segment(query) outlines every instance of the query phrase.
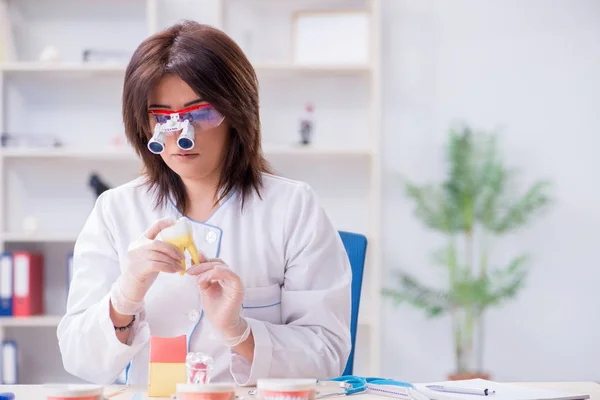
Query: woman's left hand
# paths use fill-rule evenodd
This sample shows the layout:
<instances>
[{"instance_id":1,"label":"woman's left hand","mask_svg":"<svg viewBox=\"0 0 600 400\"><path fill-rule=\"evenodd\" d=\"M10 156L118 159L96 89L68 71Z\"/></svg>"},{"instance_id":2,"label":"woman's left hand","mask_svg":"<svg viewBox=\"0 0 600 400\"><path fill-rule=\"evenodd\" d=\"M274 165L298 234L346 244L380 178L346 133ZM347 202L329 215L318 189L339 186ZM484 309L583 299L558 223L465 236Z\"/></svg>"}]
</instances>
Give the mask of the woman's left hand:
<instances>
[{"instance_id":1,"label":"woman's left hand","mask_svg":"<svg viewBox=\"0 0 600 400\"><path fill-rule=\"evenodd\" d=\"M197 276L197 283L200 290L202 305L206 316L214 327L222 334L226 342L236 342L246 333L247 323L241 315L244 296L244 287L240 277L234 272L220 259L212 259L196 265L187 270L187 274Z\"/></svg>"}]
</instances>

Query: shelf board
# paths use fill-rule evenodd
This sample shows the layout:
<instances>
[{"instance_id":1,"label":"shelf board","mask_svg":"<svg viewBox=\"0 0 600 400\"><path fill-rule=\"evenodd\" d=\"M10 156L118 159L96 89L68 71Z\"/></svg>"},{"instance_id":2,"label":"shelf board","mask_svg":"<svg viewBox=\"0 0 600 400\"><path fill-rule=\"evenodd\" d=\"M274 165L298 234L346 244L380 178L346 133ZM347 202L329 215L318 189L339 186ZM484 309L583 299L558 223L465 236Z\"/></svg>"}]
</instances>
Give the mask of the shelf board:
<instances>
[{"instance_id":1,"label":"shelf board","mask_svg":"<svg viewBox=\"0 0 600 400\"><path fill-rule=\"evenodd\" d=\"M0 317L0 327L53 327L58 325L62 317L63 316L41 315L42 316L20 317ZM371 326L371 322L367 319L368 320L359 320L358 325L362 327L367 327Z\"/></svg>"},{"instance_id":2,"label":"shelf board","mask_svg":"<svg viewBox=\"0 0 600 400\"><path fill-rule=\"evenodd\" d=\"M29 62L17 62L15 63L8 63L0 64L0 71L13 74L18 73L105 73L124 74L126 66L115 64L73 63Z\"/></svg>"},{"instance_id":3,"label":"shelf board","mask_svg":"<svg viewBox=\"0 0 600 400\"><path fill-rule=\"evenodd\" d=\"M263 146L263 151L266 156L289 155L309 155L314 156L318 155L329 156L371 156L373 152L366 148L321 147L317 146L285 145L267 145L269 144Z\"/></svg>"},{"instance_id":4,"label":"shelf board","mask_svg":"<svg viewBox=\"0 0 600 400\"><path fill-rule=\"evenodd\" d=\"M54 327L58 325L62 317L61 316L43 315L38 316L24 317L0 317L0 327Z\"/></svg>"},{"instance_id":5,"label":"shelf board","mask_svg":"<svg viewBox=\"0 0 600 400\"><path fill-rule=\"evenodd\" d=\"M33 234L13 232L6 232L1 234L0 235L0 240L5 242L20 243L44 243L49 242L53 243L70 242L74 242L78 236L75 234L63 234L41 233Z\"/></svg>"},{"instance_id":6,"label":"shelf board","mask_svg":"<svg viewBox=\"0 0 600 400\"><path fill-rule=\"evenodd\" d=\"M95 74L107 74L124 75L127 65L111 64L77 63L25 62L16 62L14 63L0 63L0 71L7 73L14 74L44 73L57 74L86 74L90 73ZM298 65L291 63L266 62L268 63L258 63L252 64L258 73L263 72L298 72L321 73L368 73L372 70L370 64L360 65Z\"/></svg>"},{"instance_id":7,"label":"shelf board","mask_svg":"<svg viewBox=\"0 0 600 400\"><path fill-rule=\"evenodd\" d=\"M80 159L123 160L140 161L135 153L128 148L85 149L69 148L15 148L0 150L0 156L9 159L49 158L54 159L63 159L67 158ZM306 156L369 156L373 154L369 149L361 148L344 148L305 146L268 145L264 145L263 149L265 156L285 156L289 155Z\"/></svg>"},{"instance_id":8,"label":"shelf board","mask_svg":"<svg viewBox=\"0 0 600 400\"><path fill-rule=\"evenodd\" d=\"M16 148L0 150L0 155L5 158L74 158L97 159L105 159L110 160L123 159L138 160L137 155L127 147L121 148L107 148L103 149L79 148Z\"/></svg>"},{"instance_id":9,"label":"shelf board","mask_svg":"<svg viewBox=\"0 0 600 400\"><path fill-rule=\"evenodd\" d=\"M370 64L360 65L301 65L290 63L281 63L273 62L271 63L257 63L253 65L257 73L266 72L285 72L328 73L336 74L343 73L368 73L372 70Z\"/></svg>"}]
</instances>

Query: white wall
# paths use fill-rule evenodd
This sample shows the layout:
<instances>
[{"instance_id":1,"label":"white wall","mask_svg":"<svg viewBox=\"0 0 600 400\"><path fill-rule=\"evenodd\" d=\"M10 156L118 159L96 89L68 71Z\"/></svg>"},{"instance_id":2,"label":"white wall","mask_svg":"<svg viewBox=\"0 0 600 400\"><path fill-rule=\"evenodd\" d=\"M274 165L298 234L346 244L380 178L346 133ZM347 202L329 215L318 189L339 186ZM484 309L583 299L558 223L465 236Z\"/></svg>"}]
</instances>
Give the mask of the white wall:
<instances>
[{"instance_id":1,"label":"white wall","mask_svg":"<svg viewBox=\"0 0 600 400\"><path fill-rule=\"evenodd\" d=\"M448 127L461 120L479 129L503 128L501 139L509 162L525 171L524 180L546 177L553 179L556 203L550 213L526 229L500 243L495 254L502 259L526 250L533 256L528 286L517 299L502 309L491 312L487 319L485 366L495 380L600 380L600 345L597 332L600 327L598 283L600 279L600 190L598 149L600 145L600 2L592 0L545 1L541 0L462 0L444 1L385 0L383 9L384 93L384 277L390 277L392 268L404 268L434 283L443 276L429 262L428 254L439 242L438 237L425 229L412 215L412 204L405 199L397 175L401 173L421 182L443 178L443 153ZM454 366L449 319L429 320L408 306L396 308L384 300L383 375L416 381L444 379Z\"/></svg>"}]
</instances>

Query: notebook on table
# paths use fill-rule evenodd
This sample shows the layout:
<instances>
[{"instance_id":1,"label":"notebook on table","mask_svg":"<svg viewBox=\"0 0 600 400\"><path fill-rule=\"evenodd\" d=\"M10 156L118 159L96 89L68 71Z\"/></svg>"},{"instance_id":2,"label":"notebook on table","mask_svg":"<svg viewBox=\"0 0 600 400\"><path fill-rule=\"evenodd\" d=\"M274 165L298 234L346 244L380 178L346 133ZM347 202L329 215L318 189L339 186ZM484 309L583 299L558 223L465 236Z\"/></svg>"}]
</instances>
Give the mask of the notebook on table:
<instances>
[{"instance_id":1,"label":"notebook on table","mask_svg":"<svg viewBox=\"0 0 600 400\"><path fill-rule=\"evenodd\" d=\"M451 400L460 399L469 400L473 399L484 400L583 400L590 399L590 395L583 393L575 393L544 389L535 388L503 383L499 383L482 379L473 379L471 380L454 381L419 384L414 385L419 391L431 400ZM439 385L450 388L488 389L496 393L487 396L483 395L455 393L435 391L427 388L430 385Z\"/></svg>"}]
</instances>

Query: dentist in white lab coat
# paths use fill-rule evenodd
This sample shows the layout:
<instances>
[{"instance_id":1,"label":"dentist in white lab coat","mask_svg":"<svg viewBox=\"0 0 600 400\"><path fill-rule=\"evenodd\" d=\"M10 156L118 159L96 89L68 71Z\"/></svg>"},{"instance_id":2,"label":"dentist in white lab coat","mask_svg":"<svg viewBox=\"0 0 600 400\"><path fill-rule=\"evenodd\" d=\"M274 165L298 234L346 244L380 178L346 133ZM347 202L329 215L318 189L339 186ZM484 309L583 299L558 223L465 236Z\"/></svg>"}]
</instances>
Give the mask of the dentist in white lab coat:
<instances>
[{"instance_id":1,"label":"dentist in white lab coat","mask_svg":"<svg viewBox=\"0 0 600 400\"><path fill-rule=\"evenodd\" d=\"M351 270L340 236L320 206L313 190L307 184L272 175L261 153L258 88L254 70L237 45L222 32L193 22L184 22L148 38L135 51L126 72L123 96L123 113L126 135L145 165L142 177L100 195L76 242L74 252L74 275L70 286L67 312L56 330L65 370L92 383L109 384L127 367L129 384L148 383L149 337L187 335L188 351L205 353L214 359L213 381L232 381L240 385L252 385L262 377L325 378L341 375L350 352ZM200 263L189 267L183 276L180 260L186 257L177 248L160 240L160 232L182 216L192 225L196 245L203 255ZM173 123L181 129L171 134L163 133L160 128Z\"/></svg>"}]
</instances>

